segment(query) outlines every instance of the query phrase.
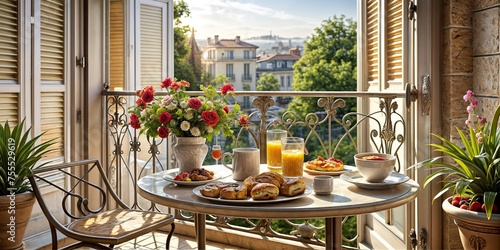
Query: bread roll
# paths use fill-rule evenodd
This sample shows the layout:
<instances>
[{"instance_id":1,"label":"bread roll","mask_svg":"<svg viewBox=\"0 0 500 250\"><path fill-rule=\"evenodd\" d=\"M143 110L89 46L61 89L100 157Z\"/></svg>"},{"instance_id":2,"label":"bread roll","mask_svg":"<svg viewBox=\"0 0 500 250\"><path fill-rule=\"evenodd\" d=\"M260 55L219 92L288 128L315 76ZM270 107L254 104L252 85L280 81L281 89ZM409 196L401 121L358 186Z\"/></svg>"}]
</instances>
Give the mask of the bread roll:
<instances>
[{"instance_id":1,"label":"bread roll","mask_svg":"<svg viewBox=\"0 0 500 250\"><path fill-rule=\"evenodd\" d=\"M200 193L205 196L209 197L218 198L220 193L219 190L219 186L218 188L217 184L207 184L200 189Z\"/></svg>"},{"instance_id":2,"label":"bread roll","mask_svg":"<svg viewBox=\"0 0 500 250\"><path fill-rule=\"evenodd\" d=\"M258 175L259 176L269 176L273 178L277 181L278 181L279 185L281 186L284 182L285 181L284 177L280 174L276 172L270 171L266 171L268 172L264 172Z\"/></svg>"},{"instance_id":3,"label":"bread roll","mask_svg":"<svg viewBox=\"0 0 500 250\"><path fill-rule=\"evenodd\" d=\"M248 195L251 195L251 191L256 184L258 184L255 180L254 176L250 176L246 178L243 183L244 186L247 187L247 191Z\"/></svg>"},{"instance_id":4,"label":"bread roll","mask_svg":"<svg viewBox=\"0 0 500 250\"><path fill-rule=\"evenodd\" d=\"M218 183L216 184L219 189L220 190L227 187L237 187L240 185L236 183L223 182L225 183Z\"/></svg>"},{"instance_id":5,"label":"bread roll","mask_svg":"<svg viewBox=\"0 0 500 250\"><path fill-rule=\"evenodd\" d=\"M266 183L260 183L256 185L255 185L251 191L251 197L255 200L261 200L276 199L279 193L279 190L277 186L272 184Z\"/></svg>"},{"instance_id":6,"label":"bread roll","mask_svg":"<svg viewBox=\"0 0 500 250\"><path fill-rule=\"evenodd\" d=\"M267 183L275 185L279 189L281 185L279 183L277 180L270 176L264 175L259 175L254 178L255 182L260 183Z\"/></svg>"},{"instance_id":7,"label":"bread roll","mask_svg":"<svg viewBox=\"0 0 500 250\"><path fill-rule=\"evenodd\" d=\"M224 199L237 200L245 199L247 194L247 189L244 185L240 184L235 187L233 186L223 187L225 188L220 189L220 198Z\"/></svg>"},{"instance_id":8,"label":"bread roll","mask_svg":"<svg viewBox=\"0 0 500 250\"><path fill-rule=\"evenodd\" d=\"M287 179L283 184L280 189L280 194L291 197L292 196L296 196L304 193L306 188L306 186L305 182L299 179Z\"/></svg>"}]
</instances>

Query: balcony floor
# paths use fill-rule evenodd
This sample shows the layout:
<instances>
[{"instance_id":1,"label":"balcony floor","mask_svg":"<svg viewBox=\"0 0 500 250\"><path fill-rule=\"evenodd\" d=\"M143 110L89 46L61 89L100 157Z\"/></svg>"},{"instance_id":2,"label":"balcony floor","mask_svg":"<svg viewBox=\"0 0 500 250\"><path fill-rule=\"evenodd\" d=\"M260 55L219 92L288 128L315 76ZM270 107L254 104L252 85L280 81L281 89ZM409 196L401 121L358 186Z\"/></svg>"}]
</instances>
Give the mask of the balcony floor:
<instances>
[{"instance_id":1,"label":"balcony floor","mask_svg":"<svg viewBox=\"0 0 500 250\"><path fill-rule=\"evenodd\" d=\"M154 237L152 233L147 234L130 241L114 247L116 249L124 250L135 249L165 249L167 234L160 232L154 232ZM188 236L180 235L175 235L175 232L170 243L170 249L174 250L181 249L197 249L196 239ZM206 249L245 249L235 246L227 245L215 242L207 241Z\"/></svg>"}]
</instances>

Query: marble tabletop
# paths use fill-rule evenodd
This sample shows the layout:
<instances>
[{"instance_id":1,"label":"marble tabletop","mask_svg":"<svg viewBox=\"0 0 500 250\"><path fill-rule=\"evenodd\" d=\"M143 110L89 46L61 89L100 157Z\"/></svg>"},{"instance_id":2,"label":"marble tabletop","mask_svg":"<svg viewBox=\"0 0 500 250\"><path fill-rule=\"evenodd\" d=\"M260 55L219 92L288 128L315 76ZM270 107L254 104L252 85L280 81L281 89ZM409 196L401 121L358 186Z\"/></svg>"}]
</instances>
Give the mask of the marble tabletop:
<instances>
[{"instance_id":1,"label":"marble tabletop","mask_svg":"<svg viewBox=\"0 0 500 250\"><path fill-rule=\"evenodd\" d=\"M167 181L163 178L165 171L142 177L138 182L139 194L145 198L159 204L183 210L199 213L225 216L270 219L324 218L335 217L364 214L381 211L401 206L415 199L420 188L416 182L411 180L388 189L376 190L363 189L336 177L334 179L334 192L329 195L317 195L313 193L305 197L295 200L276 203L261 204L235 204L209 200L196 196L192 190L197 186L182 186ZM228 176L219 181L234 182L230 170L220 165L204 166L204 168L215 171L219 176ZM313 176L304 173L303 180L312 187ZM261 164L261 172L267 171L266 164Z\"/></svg>"}]
</instances>

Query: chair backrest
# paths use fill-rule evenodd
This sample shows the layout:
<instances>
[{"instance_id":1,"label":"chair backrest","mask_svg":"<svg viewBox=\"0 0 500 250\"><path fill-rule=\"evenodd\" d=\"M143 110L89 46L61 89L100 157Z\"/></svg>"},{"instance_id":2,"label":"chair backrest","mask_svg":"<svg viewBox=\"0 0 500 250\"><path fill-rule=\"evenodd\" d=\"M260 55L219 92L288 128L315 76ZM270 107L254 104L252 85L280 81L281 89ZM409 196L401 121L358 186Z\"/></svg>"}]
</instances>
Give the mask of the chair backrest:
<instances>
[{"instance_id":1,"label":"chair backrest","mask_svg":"<svg viewBox=\"0 0 500 250\"><path fill-rule=\"evenodd\" d=\"M86 160L42 167L31 171L29 178L33 191L42 210L51 225L55 226L59 231L66 231L66 228L54 217L50 211L39 187L49 185L54 187L63 192L63 198L61 203L62 209L67 216L73 219L78 219L87 217L104 211L108 201L108 195L121 207L126 209L129 206L122 202L113 190L98 159ZM70 178L69 185L62 184L62 186L49 180L51 175L57 173L63 173L65 177ZM98 208L94 209L89 207L89 196L98 192L100 197L92 197L93 201L97 199ZM93 189L96 192L87 192ZM72 209L70 203L74 206Z\"/></svg>"}]
</instances>

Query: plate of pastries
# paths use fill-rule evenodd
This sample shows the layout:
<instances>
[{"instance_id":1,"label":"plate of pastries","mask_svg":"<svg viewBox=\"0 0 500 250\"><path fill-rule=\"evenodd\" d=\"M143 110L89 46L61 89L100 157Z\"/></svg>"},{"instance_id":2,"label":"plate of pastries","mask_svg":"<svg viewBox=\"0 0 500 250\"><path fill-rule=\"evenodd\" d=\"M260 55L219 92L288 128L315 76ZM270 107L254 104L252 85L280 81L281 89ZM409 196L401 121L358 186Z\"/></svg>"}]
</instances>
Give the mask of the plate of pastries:
<instances>
[{"instance_id":1,"label":"plate of pastries","mask_svg":"<svg viewBox=\"0 0 500 250\"><path fill-rule=\"evenodd\" d=\"M162 177L166 180L175 183L179 185L202 185L216 180L221 178L221 176L216 176L213 171L210 171L203 168L196 168L189 172L183 172L181 173L177 170L167 171L167 174Z\"/></svg>"},{"instance_id":2,"label":"plate of pastries","mask_svg":"<svg viewBox=\"0 0 500 250\"><path fill-rule=\"evenodd\" d=\"M318 155L318 158L314 160L305 162L304 165L304 171L309 174L316 175L340 175L344 173L357 170L355 166L344 165L342 161L338 159L332 158L326 160L322 157Z\"/></svg>"},{"instance_id":3,"label":"plate of pastries","mask_svg":"<svg viewBox=\"0 0 500 250\"><path fill-rule=\"evenodd\" d=\"M279 173L268 171L255 176L251 176L245 179L243 183L239 182L223 182L211 183L198 187L193 190L194 194L205 199L235 203L264 203L279 202L297 199L308 195L312 192L312 188L307 186L305 182L299 179L289 179L285 180Z\"/></svg>"}]
</instances>

